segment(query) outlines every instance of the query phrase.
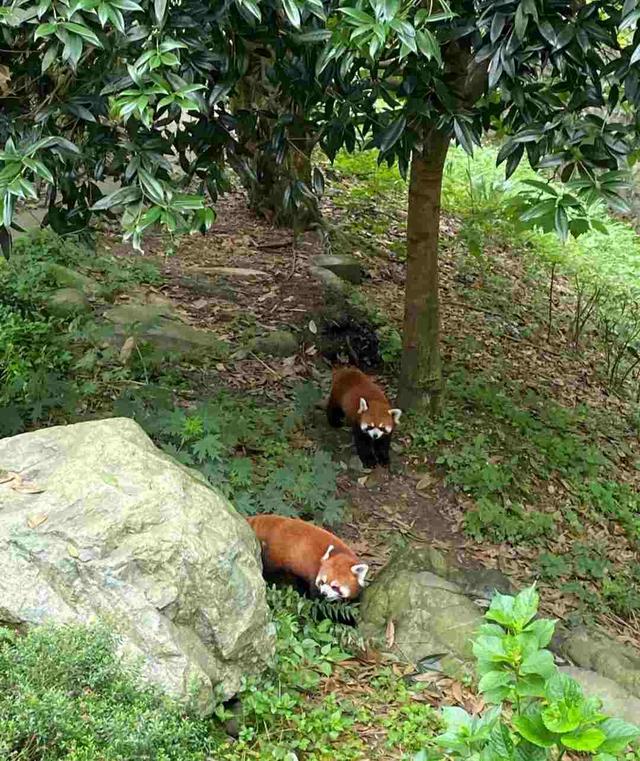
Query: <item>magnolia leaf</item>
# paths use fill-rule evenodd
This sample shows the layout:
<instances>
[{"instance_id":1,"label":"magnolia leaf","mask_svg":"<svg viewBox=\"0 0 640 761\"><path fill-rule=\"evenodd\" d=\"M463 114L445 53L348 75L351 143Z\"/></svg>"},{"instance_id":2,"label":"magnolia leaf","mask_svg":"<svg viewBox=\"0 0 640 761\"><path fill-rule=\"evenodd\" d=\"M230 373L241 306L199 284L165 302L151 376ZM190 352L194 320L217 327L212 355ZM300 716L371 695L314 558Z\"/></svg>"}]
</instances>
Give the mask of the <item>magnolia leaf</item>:
<instances>
[{"instance_id":1,"label":"magnolia leaf","mask_svg":"<svg viewBox=\"0 0 640 761\"><path fill-rule=\"evenodd\" d=\"M380 151L383 153L389 150L401 137L406 127L406 115L401 115L389 125L380 138Z\"/></svg>"}]
</instances>

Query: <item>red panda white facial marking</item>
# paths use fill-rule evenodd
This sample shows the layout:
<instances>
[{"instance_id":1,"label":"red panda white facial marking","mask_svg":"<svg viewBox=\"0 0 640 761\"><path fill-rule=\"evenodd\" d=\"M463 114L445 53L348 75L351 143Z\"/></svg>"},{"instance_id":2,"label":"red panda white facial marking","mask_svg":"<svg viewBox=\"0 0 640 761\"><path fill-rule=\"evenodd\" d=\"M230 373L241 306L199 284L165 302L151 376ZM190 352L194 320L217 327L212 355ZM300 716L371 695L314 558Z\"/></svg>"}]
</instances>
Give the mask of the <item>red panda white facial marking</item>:
<instances>
[{"instance_id":1,"label":"red panda white facial marking","mask_svg":"<svg viewBox=\"0 0 640 761\"><path fill-rule=\"evenodd\" d=\"M347 585L331 577L331 567L329 566L328 570L321 565L315 583L319 593L329 601L333 601L343 599L348 599L354 596L353 590ZM364 587L364 580L368 570L368 564L360 563L350 567L350 572L355 576L358 586ZM329 558L334 549L334 545L329 545L321 559L321 564Z\"/></svg>"}]
</instances>

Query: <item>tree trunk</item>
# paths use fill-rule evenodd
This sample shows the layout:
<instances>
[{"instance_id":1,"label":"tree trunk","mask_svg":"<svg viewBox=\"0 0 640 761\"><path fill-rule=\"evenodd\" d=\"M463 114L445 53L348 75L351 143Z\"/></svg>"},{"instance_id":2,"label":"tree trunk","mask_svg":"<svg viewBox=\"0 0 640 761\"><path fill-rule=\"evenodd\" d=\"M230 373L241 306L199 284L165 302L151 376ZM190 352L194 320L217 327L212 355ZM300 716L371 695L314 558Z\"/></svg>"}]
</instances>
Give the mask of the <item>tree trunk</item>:
<instances>
[{"instance_id":1,"label":"tree trunk","mask_svg":"<svg viewBox=\"0 0 640 761\"><path fill-rule=\"evenodd\" d=\"M426 410L435 415L440 411L443 389L440 344L439 280L438 246L441 192L444 166L450 140L449 135L433 129L425 138L422 150L414 150L411 166L407 228L407 260L402 357L398 401L401 408L408 410Z\"/></svg>"}]
</instances>

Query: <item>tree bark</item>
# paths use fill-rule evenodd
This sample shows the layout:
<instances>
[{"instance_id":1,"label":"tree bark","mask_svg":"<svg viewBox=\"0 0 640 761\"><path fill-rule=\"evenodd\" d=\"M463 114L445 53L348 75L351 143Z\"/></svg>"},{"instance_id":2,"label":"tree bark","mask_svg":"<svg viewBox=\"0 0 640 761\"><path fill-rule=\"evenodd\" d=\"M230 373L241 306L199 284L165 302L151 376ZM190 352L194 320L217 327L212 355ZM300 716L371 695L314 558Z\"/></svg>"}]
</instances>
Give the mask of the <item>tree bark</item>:
<instances>
[{"instance_id":1,"label":"tree bark","mask_svg":"<svg viewBox=\"0 0 640 761\"><path fill-rule=\"evenodd\" d=\"M428 411L435 416L441 408L443 386L440 348L439 270L438 249L441 192L444 166L451 136L433 128L425 137L422 148L414 150L411 165L407 230L407 258L403 347L398 400L400 407L407 410Z\"/></svg>"}]
</instances>

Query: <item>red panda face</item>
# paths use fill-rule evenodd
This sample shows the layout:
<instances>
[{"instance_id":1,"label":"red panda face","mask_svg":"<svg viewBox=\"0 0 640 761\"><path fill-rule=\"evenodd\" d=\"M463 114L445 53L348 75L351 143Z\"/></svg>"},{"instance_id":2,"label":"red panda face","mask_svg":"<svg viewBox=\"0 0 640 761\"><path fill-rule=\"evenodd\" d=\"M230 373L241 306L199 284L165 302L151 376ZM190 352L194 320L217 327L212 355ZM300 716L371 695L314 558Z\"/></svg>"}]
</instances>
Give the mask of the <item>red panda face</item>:
<instances>
[{"instance_id":1,"label":"red panda face","mask_svg":"<svg viewBox=\"0 0 640 761\"><path fill-rule=\"evenodd\" d=\"M368 565L363 563L353 564L353 558L341 553L332 555L334 545L330 545L323 556L316 579L316 586L321 595L330 601L354 599L359 595L364 585L365 577L368 571Z\"/></svg>"},{"instance_id":2,"label":"red panda face","mask_svg":"<svg viewBox=\"0 0 640 761\"><path fill-rule=\"evenodd\" d=\"M376 400L369 403L361 397L358 413L359 423L362 432L376 440L386 435L390 435L398 422L402 413L401 409L389 409L387 404Z\"/></svg>"}]
</instances>

